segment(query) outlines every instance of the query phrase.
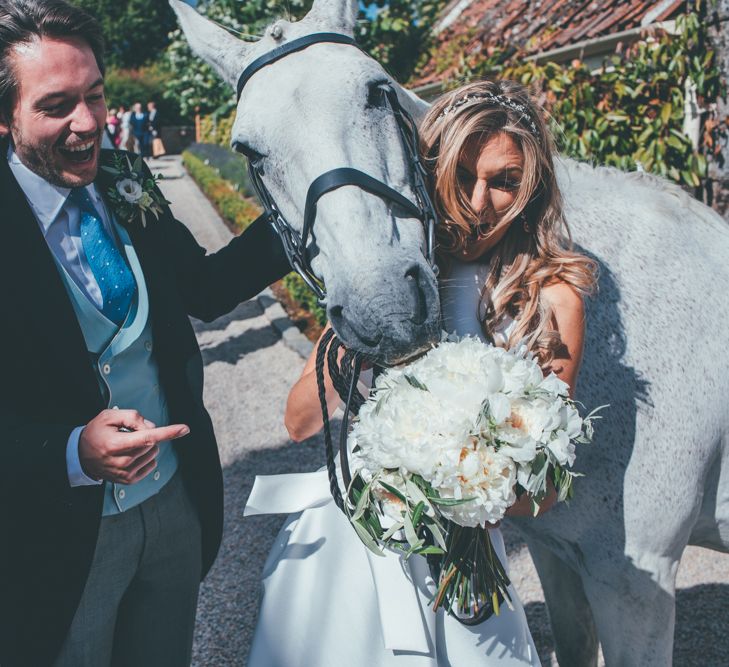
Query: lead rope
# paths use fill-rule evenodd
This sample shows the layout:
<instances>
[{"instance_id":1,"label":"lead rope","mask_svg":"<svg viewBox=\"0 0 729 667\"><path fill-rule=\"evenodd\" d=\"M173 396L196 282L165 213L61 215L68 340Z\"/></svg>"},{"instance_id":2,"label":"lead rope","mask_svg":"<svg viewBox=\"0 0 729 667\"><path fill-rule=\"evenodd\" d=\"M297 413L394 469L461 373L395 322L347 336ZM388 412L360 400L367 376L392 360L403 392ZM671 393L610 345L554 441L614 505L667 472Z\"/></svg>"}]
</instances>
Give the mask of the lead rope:
<instances>
[{"instance_id":1,"label":"lead rope","mask_svg":"<svg viewBox=\"0 0 729 667\"><path fill-rule=\"evenodd\" d=\"M340 363L339 352L343 345L331 328L324 334L317 347L315 367L318 393L323 420L327 470L332 498L339 509L346 514L346 504L341 492L337 477L334 450L332 441L324 378L324 370L325 358L329 368L329 374L335 389L345 404L343 422L341 428L339 450L342 476L347 494L351 484L351 473L349 467L347 440L350 413L357 415L366 398L356 389L361 370L362 356L353 350L345 350Z\"/></svg>"}]
</instances>

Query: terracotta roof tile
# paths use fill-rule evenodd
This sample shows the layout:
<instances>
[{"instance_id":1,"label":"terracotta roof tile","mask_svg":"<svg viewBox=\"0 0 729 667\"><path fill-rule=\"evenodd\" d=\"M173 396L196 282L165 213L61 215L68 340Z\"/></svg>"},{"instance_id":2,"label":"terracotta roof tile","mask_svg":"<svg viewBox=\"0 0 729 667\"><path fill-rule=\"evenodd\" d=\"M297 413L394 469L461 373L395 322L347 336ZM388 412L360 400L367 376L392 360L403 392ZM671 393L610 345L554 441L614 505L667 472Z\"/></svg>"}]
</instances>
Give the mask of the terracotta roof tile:
<instances>
[{"instance_id":1,"label":"terracotta roof tile","mask_svg":"<svg viewBox=\"0 0 729 667\"><path fill-rule=\"evenodd\" d=\"M674 17L686 8L686 0L677 0L667 3L663 0L472 0L452 23L436 37L436 53L448 51L448 44L458 39L464 43L464 52L470 53L495 47L514 46L528 53L536 53L557 48L588 39L592 39L640 27L642 19L653 10L663 9L652 21L663 21ZM442 72L437 72L436 57L424 66L416 78L415 85L432 83L448 76L456 68L456 63ZM457 8L460 0L451 0L442 13L443 19Z\"/></svg>"}]
</instances>

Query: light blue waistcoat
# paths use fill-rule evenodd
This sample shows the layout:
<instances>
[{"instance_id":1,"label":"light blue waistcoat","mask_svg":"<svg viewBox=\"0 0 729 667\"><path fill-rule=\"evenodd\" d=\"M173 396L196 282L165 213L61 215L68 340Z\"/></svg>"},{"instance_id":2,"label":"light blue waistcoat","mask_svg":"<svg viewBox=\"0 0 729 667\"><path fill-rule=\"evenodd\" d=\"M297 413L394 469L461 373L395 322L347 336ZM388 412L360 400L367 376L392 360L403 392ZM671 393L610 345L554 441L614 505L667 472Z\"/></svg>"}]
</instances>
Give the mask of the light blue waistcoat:
<instances>
[{"instance_id":1,"label":"light blue waistcoat","mask_svg":"<svg viewBox=\"0 0 729 667\"><path fill-rule=\"evenodd\" d=\"M121 328L105 317L83 293L61 264L57 262L84 336L89 355L108 408L134 409L157 426L167 425L169 421L166 401L160 385L158 368L153 354L152 331L147 290L139 261L126 231L122 226L115 223L115 230L125 252L137 284L137 295ZM105 482L103 515L108 516L128 510L159 492L175 473L178 464L177 455L170 442L161 442L159 448L156 470L137 483L128 485Z\"/></svg>"}]
</instances>

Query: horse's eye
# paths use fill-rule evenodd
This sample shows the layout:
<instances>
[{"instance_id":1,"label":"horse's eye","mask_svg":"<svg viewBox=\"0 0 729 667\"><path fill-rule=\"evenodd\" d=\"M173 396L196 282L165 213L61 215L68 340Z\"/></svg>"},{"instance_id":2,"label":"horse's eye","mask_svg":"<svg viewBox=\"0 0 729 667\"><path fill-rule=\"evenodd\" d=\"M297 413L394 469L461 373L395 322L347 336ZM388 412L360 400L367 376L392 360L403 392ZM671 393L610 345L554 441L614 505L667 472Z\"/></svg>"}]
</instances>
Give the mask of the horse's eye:
<instances>
[{"instance_id":1,"label":"horse's eye","mask_svg":"<svg viewBox=\"0 0 729 667\"><path fill-rule=\"evenodd\" d=\"M368 84L367 95L367 108L381 108L386 106L387 100L385 92L385 86L389 85L389 80L385 79L381 79Z\"/></svg>"},{"instance_id":2,"label":"horse's eye","mask_svg":"<svg viewBox=\"0 0 729 667\"><path fill-rule=\"evenodd\" d=\"M254 167L259 166L265 156L248 145L245 142L233 141L233 149L237 152L245 155Z\"/></svg>"}]
</instances>

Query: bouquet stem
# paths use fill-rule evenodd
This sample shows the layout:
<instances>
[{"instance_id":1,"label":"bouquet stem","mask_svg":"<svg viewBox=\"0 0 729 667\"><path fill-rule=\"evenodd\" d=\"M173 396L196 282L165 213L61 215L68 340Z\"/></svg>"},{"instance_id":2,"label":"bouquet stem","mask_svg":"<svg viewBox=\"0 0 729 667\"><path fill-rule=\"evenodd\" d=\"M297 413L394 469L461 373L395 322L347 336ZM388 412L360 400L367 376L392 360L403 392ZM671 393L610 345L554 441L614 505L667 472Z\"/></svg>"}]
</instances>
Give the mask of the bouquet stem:
<instances>
[{"instance_id":1,"label":"bouquet stem","mask_svg":"<svg viewBox=\"0 0 729 667\"><path fill-rule=\"evenodd\" d=\"M487 529L463 527L449 521L447 528L446 542L447 546L446 554L428 557L438 585L433 604L434 612L441 606L465 624L478 624L494 613L498 615L501 601L510 601L508 590L510 582L505 570L495 551Z\"/></svg>"}]
</instances>

